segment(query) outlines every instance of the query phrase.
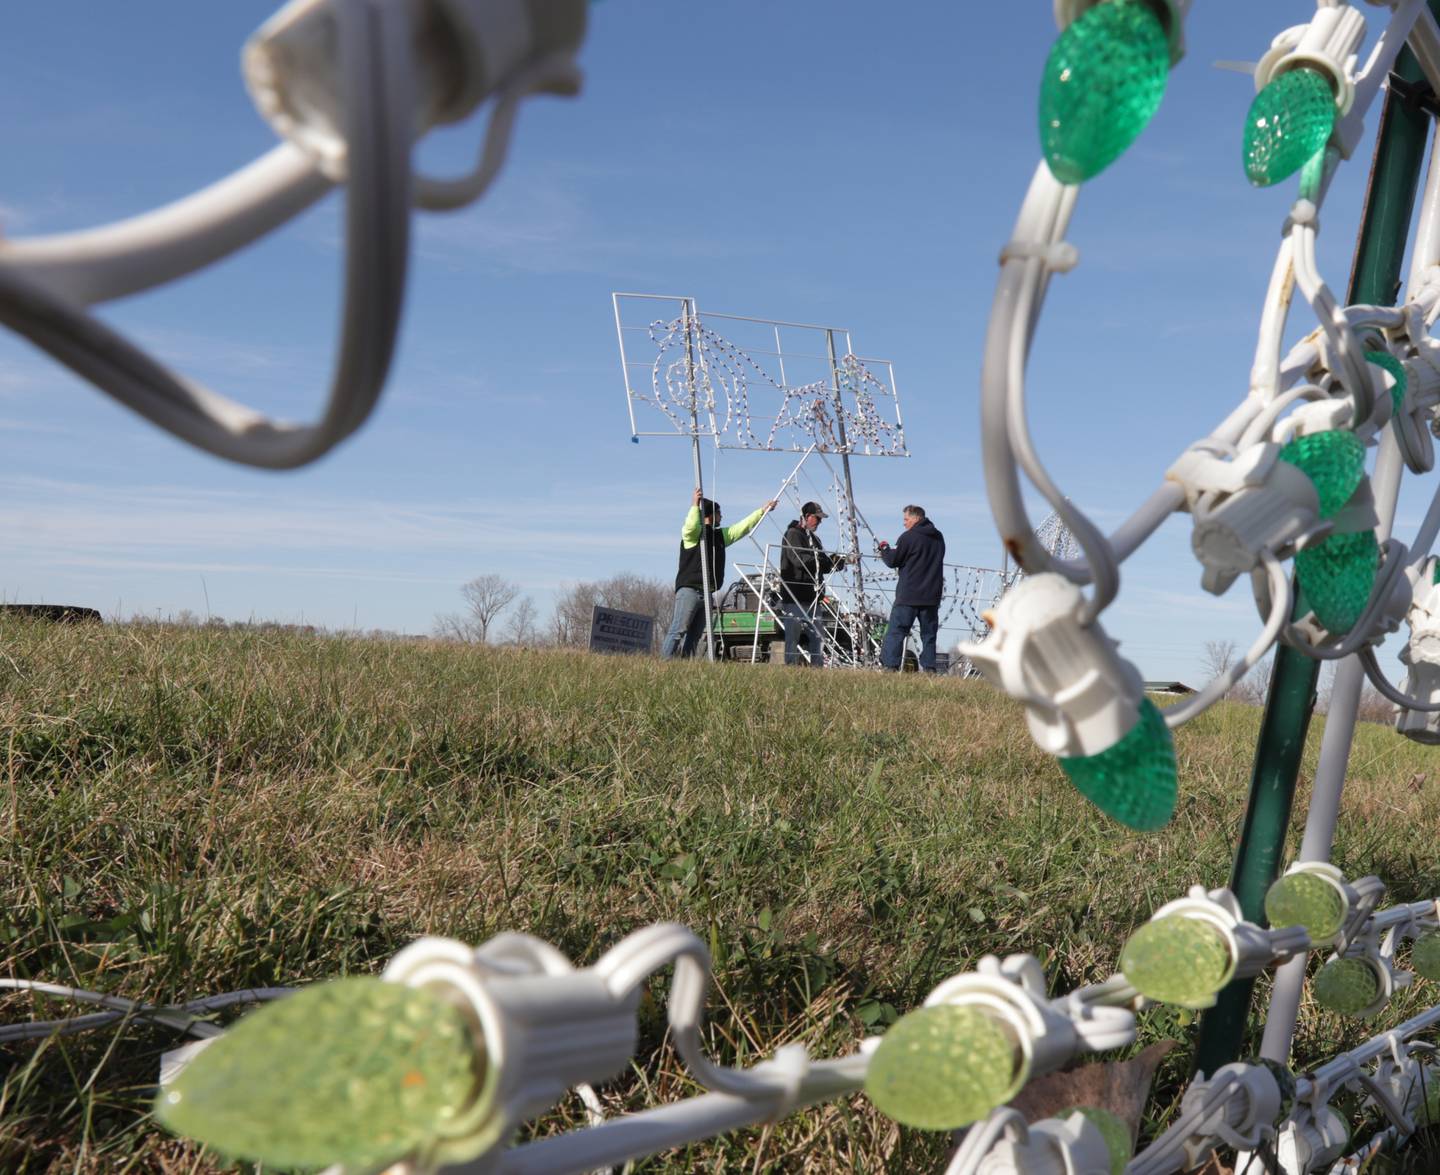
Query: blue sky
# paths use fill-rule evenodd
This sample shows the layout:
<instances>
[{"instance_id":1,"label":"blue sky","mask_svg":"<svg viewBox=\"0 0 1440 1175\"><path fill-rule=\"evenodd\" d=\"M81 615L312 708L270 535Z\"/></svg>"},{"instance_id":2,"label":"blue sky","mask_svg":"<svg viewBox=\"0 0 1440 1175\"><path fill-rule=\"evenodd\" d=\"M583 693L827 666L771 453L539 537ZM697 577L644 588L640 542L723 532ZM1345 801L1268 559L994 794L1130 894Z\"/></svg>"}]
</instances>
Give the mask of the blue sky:
<instances>
[{"instance_id":1,"label":"blue sky","mask_svg":"<svg viewBox=\"0 0 1440 1175\"><path fill-rule=\"evenodd\" d=\"M282 475L237 468L192 451L120 408L16 339L0 337L0 592L6 599L74 602L117 614L195 612L420 632L460 604L459 584L486 571L515 578L544 611L562 583L634 571L669 579L690 485L689 447L675 439L631 444L609 297L612 289L693 295L704 308L849 327L858 351L894 361L913 458L855 462L858 505L893 540L904 502L925 504L959 560L995 567L1000 557L979 474L977 382L997 258L1036 160L1035 94L1054 29L1049 0L1005 4L608 0L593 7L579 100L534 99L522 112L508 168L483 202L453 215L420 214L399 357L386 396L366 429L315 466ZM1032 361L1031 402L1037 443L1066 492L1111 526L1144 499L1176 455L1244 394L1260 301L1292 187L1252 191L1240 167L1240 133L1252 83L1210 62L1257 59L1275 34L1313 9L1305 1L1201 0L1162 111L1131 152L1085 189L1071 233L1083 263L1055 283ZM225 175L274 144L239 80L239 47L272 5L153 0L139 8L58 0L11 11L0 56L1 224L12 237L75 229L147 210ZM334 196L268 241L182 284L106 306L100 313L180 368L228 394L293 418L314 415L327 382L337 305L339 204ZM1205 639L1248 640L1259 624L1242 584L1218 602L1202 593L1182 515L1126 565L1121 597L1104 621L1147 677L1197 678ZM1370 142L1338 181L1324 219L1322 271L1344 291ZM769 496L792 464L785 456L720 456L716 491L731 520ZM479 139L473 123L425 142L420 159L433 170L459 171ZM1424 507L1406 496L1400 537Z\"/></svg>"}]
</instances>

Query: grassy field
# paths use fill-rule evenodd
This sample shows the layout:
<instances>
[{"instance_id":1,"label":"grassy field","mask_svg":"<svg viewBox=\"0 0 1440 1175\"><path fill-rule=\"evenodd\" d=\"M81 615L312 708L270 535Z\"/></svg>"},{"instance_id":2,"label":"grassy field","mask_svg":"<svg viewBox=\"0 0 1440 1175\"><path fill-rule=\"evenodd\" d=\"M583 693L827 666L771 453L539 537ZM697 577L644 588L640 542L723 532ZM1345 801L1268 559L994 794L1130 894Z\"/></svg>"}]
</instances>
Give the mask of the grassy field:
<instances>
[{"instance_id":1,"label":"grassy field","mask_svg":"<svg viewBox=\"0 0 1440 1175\"><path fill-rule=\"evenodd\" d=\"M0 629L0 972L156 1001L373 971L414 936L437 933L476 943L504 929L526 929L588 962L630 930L663 918L685 922L713 945L718 969L708 1037L718 1058L746 1064L795 1039L826 1055L848 1049L984 953L1036 952L1057 992L1112 973L1123 938L1151 909L1193 884L1227 881L1260 713L1227 703L1179 733L1182 803L1164 833L1132 835L1096 815L1031 744L1017 707L981 684L937 680L358 640L255 631L11 624ZM174 1032L137 1026L1 1048L0 1169L7 1171L210 1171L216 1165L196 1148L163 1135L146 1117L160 1052L178 1042ZM1335 859L1348 873L1379 872L1402 901L1439 893L1440 757L1368 724L1358 734ZM945 1140L896 1129L859 1097L640 1165L641 1170L932 1170ZM635 1071L600 1092L612 1110L634 1109L695 1091L664 1042L662 1011L648 1003ZM1174 1111L1193 1031L1189 1015L1161 1007L1142 1014L1141 1045L1169 1036L1184 1042L1161 1070L1150 1129ZM1305 1003L1298 1058L1318 1061L1365 1034ZM61 1003L14 995L0 1001L1 1022L63 1015ZM1438 997L1421 982L1384 1015L1387 1025ZM1298 809L1305 802L1322 721L1315 721ZM578 1104L536 1127L553 1131Z\"/></svg>"}]
</instances>

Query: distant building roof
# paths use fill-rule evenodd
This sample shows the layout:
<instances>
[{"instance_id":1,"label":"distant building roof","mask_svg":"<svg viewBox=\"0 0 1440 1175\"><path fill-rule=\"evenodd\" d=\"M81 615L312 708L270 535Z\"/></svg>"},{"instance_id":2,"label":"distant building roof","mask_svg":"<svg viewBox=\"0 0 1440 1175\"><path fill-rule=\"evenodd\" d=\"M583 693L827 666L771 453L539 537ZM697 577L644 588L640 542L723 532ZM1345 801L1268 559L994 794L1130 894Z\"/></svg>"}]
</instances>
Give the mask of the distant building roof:
<instances>
[{"instance_id":1,"label":"distant building roof","mask_svg":"<svg viewBox=\"0 0 1440 1175\"><path fill-rule=\"evenodd\" d=\"M1144 681L1144 689L1147 694L1184 695L1195 693L1195 689L1180 681Z\"/></svg>"}]
</instances>

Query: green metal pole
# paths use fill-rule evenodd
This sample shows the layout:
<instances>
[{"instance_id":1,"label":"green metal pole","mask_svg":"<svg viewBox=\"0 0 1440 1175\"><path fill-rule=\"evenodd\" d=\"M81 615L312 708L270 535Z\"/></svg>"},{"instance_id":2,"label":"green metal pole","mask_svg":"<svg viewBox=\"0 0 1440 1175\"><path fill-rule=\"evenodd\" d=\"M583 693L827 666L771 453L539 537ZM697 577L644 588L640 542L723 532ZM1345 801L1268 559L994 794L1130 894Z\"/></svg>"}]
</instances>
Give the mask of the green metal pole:
<instances>
[{"instance_id":1,"label":"green metal pole","mask_svg":"<svg viewBox=\"0 0 1440 1175\"><path fill-rule=\"evenodd\" d=\"M1281 866L1297 777L1316 696L1319 663L1282 644L1277 651L1253 767L1250 794L1230 884L1246 919L1264 924L1263 898ZM1401 272L1424 155L1430 118L1415 100L1400 96L1424 85L1421 69L1407 45L1398 58L1395 71L1401 82L1391 87L1384 102L1353 265L1347 303L1394 304L1400 287ZM1240 1056L1254 979L1235 980L1220 993L1215 1006L1202 1018L1194 1063L1196 1070L1209 1074ZM1440 15L1440 0L1430 0L1430 9Z\"/></svg>"}]
</instances>

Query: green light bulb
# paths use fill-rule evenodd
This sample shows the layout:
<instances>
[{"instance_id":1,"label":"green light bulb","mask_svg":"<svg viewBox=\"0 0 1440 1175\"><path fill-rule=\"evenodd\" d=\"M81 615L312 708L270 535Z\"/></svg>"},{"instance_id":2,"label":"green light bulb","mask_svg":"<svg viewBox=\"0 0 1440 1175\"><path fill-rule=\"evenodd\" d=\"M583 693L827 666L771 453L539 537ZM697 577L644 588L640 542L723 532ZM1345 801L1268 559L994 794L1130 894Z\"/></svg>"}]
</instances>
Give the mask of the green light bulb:
<instances>
[{"instance_id":1,"label":"green light bulb","mask_svg":"<svg viewBox=\"0 0 1440 1175\"><path fill-rule=\"evenodd\" d=\"M928 1130L953 1130L982 1118L1011 1095L1021 1055L1009 1028L994 1016L977 1007L966 1005L936 1005L909 1012L888 1030L869 1062L864 1089L879 1111L905 1125Z\"/></svg>"},{"instance_id":2,"label":"green light bulb","mask_svg":"<svg viewBox=\"0 0 1440 1175\"><path fill-rule=\"evenodd\" d=\"M1329 962L1317 973L1313 981L1313 993L1317 1002L1324 1008L1345 1015L1353 1015L1373 1003L1379 995L1379 981L1373 969L1364 961L1354 958L1341 958Z\"/></svg>"},{"instance_id":3,"label":"green light bulb","mask_svg":"<svg viewBox=\"0 0 1440 1175\"><path fill-rule=\"evenodd\" d=\"M1369 351L1364 354L1367 361L1383 368L1392 376L1393 382L1391 393L1393 412L1398 415L1402 408L1407 385L1406 375L1403 364L1396 356L1384 351Z\"/></svg>"},{"instance_id":4,"label":"green light bulb","mask_svg":"<svg viewBox=\"0 0 1440 1175\"><path fill-rule=\"evenodd\" d=\"M1057 762L1075 787L1106 814L1130 828L1146 831L1162 828L1173 815L1178 793L1176 763L1172 737L1159 710L1147 699L1141 699L1138 722L1112 746L1092 756L1061 757Z\"/></svg>"},{"instance_id":5,"label":"green light bulb","mask_svg":"<svg viewBox=\"0 0 1440 1175\"><path fill-rule=\"evenodd\" d=\"M282 1167L316 1167L334 1163L368 1169L394 1161L427 1142L473 1099L477 1083L475 1050L462 1013L428 991L359 977L312 986L249 1014L192 1059L172 1083L157 1094L156 1117L173 1132L199 1140L227 1156Z\"/></svg>"},{"instance_id":6,"label":"green light bulb","mask_svg":"<svg viewBox=\"0 0 1440 1175\"><path fill-rule=\"evenodd\" d=\"M1346 430L1329 430L1296 438L1281 449L1279 459L1295 466L1307 475L1315 485L1319 498L1321 518L1331 517L1352 497L1364 476L1365 446L1354 434Z\"/></svg>"},{"instance_id":7,"label":"green light bulb","mask_svg":"<svg viewBox=\"0 0 1440 1175\"><path fill-rule=\"evenodd\" d=\"M1053 46L1044 70L1039 105L1039 128L1042 150L1053 175L1063 183L1074 184L1090 179L1114 161L1132 144L1159 107L1168 79L1170 56L1167 35L1153 9L1141 0L1109 0L1086 11L1065 29Z\"/></svg>"},{"instance_id":8,"label":"green light bulb","mask_svg":"<svg viewBox=\"0 0 1440 1175\"><path fill-rule=\"evenodd\" d=\"M1193 1008L1210 1006L1231 971L1230 949L1225 939L1216 927L1202 920L1176 914L1146 922L1132 934L1121 953L1120 968L1126 979L1151 1000Z\"/></svg>"},{"instance_id":9,"label":"green light bulb","mask_svg":"<svg viewBox=\"0 0 1440 1175\"><path fill-rule=\"evenodd\" d=\"M1313 546L1297 552L1294 561L1296 575L1311 609L1324 627L1335 636L1347 633L1359 619L1368 601L1379 565L1379 547L1372 530L1347 534L1332 534Z\"/></svg>"},{"instance_id":10,"label":"green light bulb","mask_svg":"<svg viewBox=\"0 0 1440 1175\"><path fill-rule=\"evenodd\" d=\"M1256 95L1247 116L1243 148L1245 170L1252 185L1259 187L1269 186L1294 174L1325 146L1333 130L1336 112L1334 93L1326 76L1312 69L1297 67L1274 78Z\"/></svg>"},{"instance_id":11,"label":"green light bulb","mask_svg":"<svg viewBox=\"0 0 1440 1175\"><path fill-rule=\"evenodd\" d=\"M1056 1116L1063 1119L1074 1113L1079 1113L1097 1127L1105 1141L1111 1157L1110 1175L1121 1175L1133 1152L1130 1129L1116 1114L1103 1108L1080 1106Z\"/></svg>"},{"instance_id":12,"label":"green light bulb","mask_svg":"<svg viewBox=\"0 0 1440 1175\"><path fill-rule=\"evenodd\" d=\"M1346 902L1336 887L1314 873L1300 872L1282 876L1273 883L1265 895L1264 906L1267 919L1272 927L1301 926L1306 930L1313 943L1329 940L1342 928L1348 909Z\"/></svg>"},{"instance_id":13,"label":"green light bulb","mask_svg":"<svg viewBox=\"0 0 1440 1175\"><path fill-rule=\"evenodd\" d=\"M1416 939L1411 945L1411 966L1415 972L1427 979L1435 980L1440 979L1440 932L1429 932Z\"/></svg>"}]
</instances>

